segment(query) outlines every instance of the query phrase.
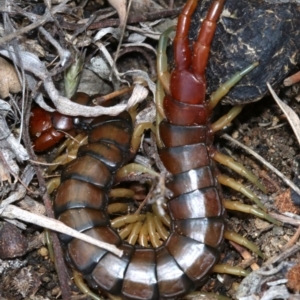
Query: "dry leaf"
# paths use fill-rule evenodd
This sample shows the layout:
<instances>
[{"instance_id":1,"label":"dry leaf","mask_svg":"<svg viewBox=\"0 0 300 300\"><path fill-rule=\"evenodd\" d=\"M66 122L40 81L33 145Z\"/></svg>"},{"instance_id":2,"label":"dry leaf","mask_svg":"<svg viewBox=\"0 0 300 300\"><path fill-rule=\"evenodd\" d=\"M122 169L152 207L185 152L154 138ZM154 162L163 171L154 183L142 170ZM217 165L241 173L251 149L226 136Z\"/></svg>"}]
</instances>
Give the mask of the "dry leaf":
<instances>
[{"instance_id":1,"label":"dry leaf","mask_svg":"<svg viewBox=\"0 0 300 300\"><path fill-rule=\"evenodd\" d=\"M8 181L11 185L11 176L9 172L5 166L3 165L1 161L0 162L0 181L2 186L2 182Z\"/></svg>"},{"instance_id":2,"label":"dry leaf","mask_svg":"<svg viewBox=\"0 0 300 300\"><path fill-rule=\"evenodd\" d=\"M123 27L125 25L126 13L126 0L109 0L110 5L114 7L117 11L120 21L120 27Z\"/></svg>"},{"instance_id":3,"label":"dry leaf","mask_svg":"<svg viewBox=\"0 0 300 300\"><path fill-rule=\"evenodd\" d=\"M273 89L269 83L267 83L268 88L270 92L274 99L277 103L286 116L293 130L298 141L299 146L300 144L300 120L296 113L278 97Z\"/></svg>"},{"instance_id":4,"label":"dry leaf","mask_svg":"<svg viewBox=\"0 0 300 300\"><path fill-rule=\"evenodd\" d=\"M24 50L27 51L31 52L40 57L45 57L46 53L44 48L39 44L38 40L34 40L26 38L24 38L20 40L20 41Z\"/></svg>"},{"instance_id":5,"label":"dry leaf","mask_svg":"<svg viewBox=\"0 0 300 300\"><path fill-rule=\"evenodd\" d=\"M17 93L21 91L22 89L21 85L19 80L15 69L13 65L12 65L7 61L4 58L0 57L0 97L3 99L9 96L9 93Z\"/></svg>"}]
</instances>

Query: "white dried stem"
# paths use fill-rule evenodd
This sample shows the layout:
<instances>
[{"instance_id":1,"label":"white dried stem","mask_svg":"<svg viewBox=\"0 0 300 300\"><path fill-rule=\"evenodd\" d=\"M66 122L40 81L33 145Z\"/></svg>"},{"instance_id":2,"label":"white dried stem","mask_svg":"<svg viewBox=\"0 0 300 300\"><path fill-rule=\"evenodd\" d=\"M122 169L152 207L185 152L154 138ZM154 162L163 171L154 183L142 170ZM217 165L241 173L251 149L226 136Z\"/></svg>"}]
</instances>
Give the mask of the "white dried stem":
<instances>
[{"instance_id":1,"label":"white dried stem","mask_svg":"<svg viewBox=\"0 0 300 300\"><path fill-rule=\"evenodd\" d=\"M67 226L61 222L54 219L49 218L45 216L34 214L19 208L13 205L9 205L4 208L1 216L5 218L13 219L17 219L49 229L58 232L80 239L86 242L106 250L120 257L122 256L123 252L113 245L97 240L91 237L77 231Z\"/></svg>"},{"instance_id":2,"label":"white dried stem","mask_svg":"<svg viewBox=\"0 0 300 300\"><path fill-rule=\"evenodd\" d=\"M20 51L20 57L25 71L32 73L37 77L44 82L45 89L59 112L66 115L75 116L94 117L105 114L114 116L119 114L126 109L127 105L125 104L120 104L115 106L109 107L93 107L83 106L78 104L71 101L67 98L60 95L54 84L50 75L43 62L41 62L37 56L29 52L24 51ZM0 50L1 54L7 57L13 56L16 54L11 53L7 50Z\"/></svg>"},{"instance_id":3,"label":"white dried stem","mask_svg":"<svg viewBox=\"0 0 300 300\"><path fill-rule=\"evenodd\" d=\"M299 146L300 144L300 120L296 113L277 96L275 92L272 88L270 84L267 81L267 86L270 92L274 99L277 103L286 116L291 126L298 141Z\"/></svg>"}]
</instances>

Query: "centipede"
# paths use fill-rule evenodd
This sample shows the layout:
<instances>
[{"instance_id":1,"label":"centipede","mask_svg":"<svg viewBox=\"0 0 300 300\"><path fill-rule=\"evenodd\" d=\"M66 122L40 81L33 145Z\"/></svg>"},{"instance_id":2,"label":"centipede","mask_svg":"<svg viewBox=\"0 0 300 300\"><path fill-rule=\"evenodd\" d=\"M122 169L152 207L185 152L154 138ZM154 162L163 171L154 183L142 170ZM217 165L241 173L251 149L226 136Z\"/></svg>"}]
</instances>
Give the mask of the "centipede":
<instances>
[{"instance_id":1,"label":"centipede","mask_svg":"<svg viewBox=\"0 0 300 300\"><path fill-rule=\"evenodd\" d=\"M130 114L125 111L117 116L99 116L86 126L88 138L86 144L79 147L76 158L63 167L60 184L54 202L54 209L56 218L71 227L97 239L114 245L123 251L123 256L119 257L105 250L60 233L59 237L66 251L66 260L74 268L81 273L91 287L125 299L172 299L181 297L203 285L219 260L224 240L225 224L225 211L220 184L230 186L245 194L254 201L258 200L249 190L219 172L216 166L216 162L229 166L263 189L253 176L237 163L234 163L216 150L213 146L214 133L228 123L242 110L240 106L235 107L224 117L214 123L210 123L213 109L226 92L243 76L257 66L256 62L240 72L227 82L206 101L206 90L205 69L208 61L211 42L225 1L221 0L213 1L202 24L198 37L191 50L188 39L188 33L192 15L197 5L198 0L188 0L178 19L176 35L173 43L175 68L169 75L165 55L161 54L158 63L158 92L164 91L166 95L157 99L158 107L157 129L158 151L160 159L166 169L171 175L166 182L167 189L171 192L166 204L168 233L153 247L149 247L147 241L139 245L124 240L117 229L113 227L107 209L109 202L109 193L113 185L115 176L118 170L129 162L132 152L130 148L134 127ZM69 118L65 118L63 125L50 125L41 141L35 143L36 150L42 151L57 142L61 137L53 133L57 128L69 129ZM165 48L166 40L162 38L160 51ZM33 115L31 128L36 123ZM147 214L139 220L149 219ZM140 221L139 228L146 227ZM40 111L36 110L35 115L40 115ZM146 226L152 226L150 220Z\"/></svg>"}]
</instances>

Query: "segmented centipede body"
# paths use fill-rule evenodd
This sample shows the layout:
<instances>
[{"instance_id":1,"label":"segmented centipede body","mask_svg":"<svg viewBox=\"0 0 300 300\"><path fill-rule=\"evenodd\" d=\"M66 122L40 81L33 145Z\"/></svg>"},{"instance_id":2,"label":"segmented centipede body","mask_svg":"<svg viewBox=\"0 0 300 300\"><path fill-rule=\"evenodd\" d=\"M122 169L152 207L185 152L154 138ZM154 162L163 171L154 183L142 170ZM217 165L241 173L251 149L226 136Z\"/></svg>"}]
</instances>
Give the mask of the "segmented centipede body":
<instances>
[{"instance_id":1,"label":"segmented centipede body","mask_svg":"<svg viewBox=\"0 0 300 300\"><path fill-rule=\"evenodd\" d=\"M172 174L172 178L166 184L173 194L167 205L171 221L170 235L157 249L133 246L122 240L116 230L112 228L106 210L108 203L108 192L112 185L114 174L127 161L133 128L129 113L125 112L115 117L105 116L98 117L89 125L88 144L79 148L77 158L64 168L61 177L61 182L54 203L54 208L57 218L72 228L98 239L115 245L125 252L121 258L104 250L65 235L59 235L67 250L67 259L73 267L80 271L91 286L126 299L154 299L179 297L202 285L218 260L223 239L224 225L224 209L221 198L215 168L210 150L213 136L209 122L211 111L205 99L206 84L204 75L210 47L218 19L223 7L223 1L213 1L201 28L198 39L194 45L192 56L189 48L187 35L191 16L197 4L196 0L189 0L179 18L174 46L176 69L171 73L170 94L165 97L163 106L166 119L159 124L159 133L164 146L159 152L160 157L167 170Z\"/></svg>"}]
</instances>

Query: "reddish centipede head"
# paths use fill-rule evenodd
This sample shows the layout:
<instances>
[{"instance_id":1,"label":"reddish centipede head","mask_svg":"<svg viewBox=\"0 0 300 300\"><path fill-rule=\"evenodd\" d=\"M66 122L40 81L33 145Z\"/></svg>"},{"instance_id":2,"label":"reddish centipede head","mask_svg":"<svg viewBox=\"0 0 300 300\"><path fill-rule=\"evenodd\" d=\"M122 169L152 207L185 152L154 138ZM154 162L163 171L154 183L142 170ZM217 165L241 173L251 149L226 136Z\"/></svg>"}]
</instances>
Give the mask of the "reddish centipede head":
<instances>
[{"instance_id":1,"label":"reddish centipede head","mask_svg":"<svg viewBox=\"0 0 300 300\"><path fill-rule=\"evenodd\" d=\"M36 138L41 135L42 132L52 127L51 115L52 114L39 107L35 107L31 110L31 114L29 122L29 127L30 135L34 138Z\"/></svg>"},{"instance_id":2,"label":"reddish centipede head","mask_svg":"<svg viewBox=\"0 0 300 300\"><path fill-rule=\"evenodd\" d=\"M205 76L200 76L196 77L191 70L181 70L175 69L171 74L170 84L170 88L171 96L178 101L185 103L192 104L199 104L203 103L205 99L206 87Z\"/></svg>"},{"instance_id":3,"label":"reddish centipede head","mask_svg":"<svg viewBox=\"0 0 300 300\"><path fill-rule=\"evenodd\" d=\"M54 128L58 130L67 131L71 130L73 127L73 117L63 115L56 111L56 112L53 113L52 118L52 123Z\"/></svg>"},{"instance_id":4,"label":"reddish centipede head","mask_svg":"<svg viewBox=\"0 0 300 300\"><path fill-rule=\"evenodd\" d=\"M57 131L58 130L68 131L73 128L73 121L71 117L65 116L57 112L52 113L48 112L43 109L39 107L32 108L29 124L29 131L31 136L33 140L33 145L34 151L38 152L42 152L47 150L52 147L60 141L65 135L63 132Z\"/></svg>"}]
</instances>

